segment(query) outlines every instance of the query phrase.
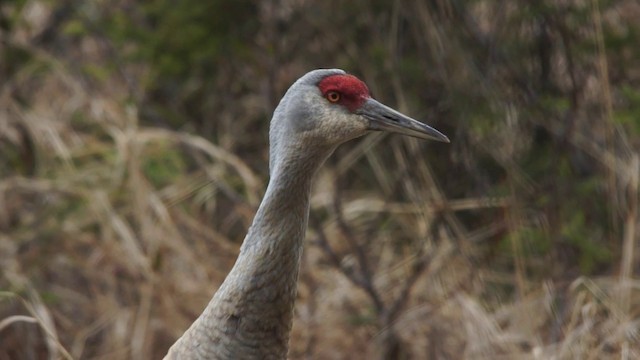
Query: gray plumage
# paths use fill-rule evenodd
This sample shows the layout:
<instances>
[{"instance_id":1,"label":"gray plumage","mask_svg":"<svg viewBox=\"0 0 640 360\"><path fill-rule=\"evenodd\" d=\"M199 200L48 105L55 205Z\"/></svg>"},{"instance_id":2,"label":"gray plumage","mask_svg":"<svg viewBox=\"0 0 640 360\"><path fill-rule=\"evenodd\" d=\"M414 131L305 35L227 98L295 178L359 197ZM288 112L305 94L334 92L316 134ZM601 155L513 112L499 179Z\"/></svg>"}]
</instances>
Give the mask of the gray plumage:
<instances>
[{"instance_id":1,"label":"gray plumage","mask_svg":"<svg viewBox=\"0 0 640 360\"><path fill-rule=\"evenodd\" d=\"M263 199L241 247L236 263L203 312L170 349L165 359L286 359L293 314L300 260L309 212L309 201L312 179L319 168L338 145L373 130L383 130L448 142L447 138L434 129L407 117L371 99L363 83L341 70L313 70L295 82L286 93L275 110L270 126L270 181ZM337 81L320 86L321 82L331 77ZM338 102L333 102L331 91L339 93ZM345 83L353 86L342 87Z\"/></svg>"}]
</instances>

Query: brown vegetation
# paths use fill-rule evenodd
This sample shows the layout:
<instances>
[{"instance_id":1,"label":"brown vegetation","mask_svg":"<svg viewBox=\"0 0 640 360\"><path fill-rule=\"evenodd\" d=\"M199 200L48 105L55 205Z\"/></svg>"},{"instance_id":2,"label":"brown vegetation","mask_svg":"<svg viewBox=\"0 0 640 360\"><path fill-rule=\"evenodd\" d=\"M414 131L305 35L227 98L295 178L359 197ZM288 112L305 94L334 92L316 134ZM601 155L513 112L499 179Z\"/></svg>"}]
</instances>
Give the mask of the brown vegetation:
<instances>
[{"instance_id":1,"label":"brown vegetation","mask_svg":"<svg viewBox=\"0 0 640 360\"><path fill-rule=\"evenodd\" d=\"M290 350L291 359L515 359L628 359L640 357L637 241L640 126L640 7L636 1L444 1L374 2L238 1L234 7L211 1L218 13L152 1L143 6L129 0L84 2L5 1L0 6L0 359L79 358L96 359L158 359L201 311L233 263L267 182L267 128L272 109L291 82L312 67L339 67L365 78L376 97L442 130L453 140L451 145L374 134L341 147L322 169L315 184Z\"/></svg>"}]
</instances>

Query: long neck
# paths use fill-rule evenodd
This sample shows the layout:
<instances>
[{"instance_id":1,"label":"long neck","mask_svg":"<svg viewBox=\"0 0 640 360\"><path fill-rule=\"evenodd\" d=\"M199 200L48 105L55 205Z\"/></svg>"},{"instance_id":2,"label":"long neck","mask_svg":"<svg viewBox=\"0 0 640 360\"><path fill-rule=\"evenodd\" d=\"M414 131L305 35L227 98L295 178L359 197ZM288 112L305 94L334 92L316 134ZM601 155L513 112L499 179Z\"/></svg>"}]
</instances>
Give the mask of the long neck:
<instances>
[{"instance_id":1,"label":"long neck","mask_svg":"<svg viewBox=\"0 0 640 360\"><path fill-rule=\"evenodd\" d=\"M334 148L328 148L323 151L312 154L303 152L284 158L276 158L271 169L271 178L263 200L242 245L239 256L233 268L202 314L170 350L168 358L194 357L226 359L241 358L275 358L282 359L286 357L297 285L300 257L308 219L310 190L313 175Z\"/></svg>"}]
</instances>

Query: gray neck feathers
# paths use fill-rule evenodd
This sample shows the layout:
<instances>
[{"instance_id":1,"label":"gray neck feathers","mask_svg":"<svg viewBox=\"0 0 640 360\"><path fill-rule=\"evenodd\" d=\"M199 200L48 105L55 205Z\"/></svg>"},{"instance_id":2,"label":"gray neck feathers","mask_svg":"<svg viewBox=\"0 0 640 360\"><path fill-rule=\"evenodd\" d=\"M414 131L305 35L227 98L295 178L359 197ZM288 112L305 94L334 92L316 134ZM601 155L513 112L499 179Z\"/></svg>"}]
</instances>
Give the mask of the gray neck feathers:
<instances>
[{"instance_id":1,"label":"gray neck feathers","mask_svg":"<svg viewBox=\"0 0 640 360\"><path fill-rule=\"evenodd\" d=\"M289 335L291 329L300 259L308 219L310 190L312 177L318 168L330 154L332 148L324 152L313 154L303 152L288 158L279 158L271 171L272 176L265 195L241 248L239 256L233 268L202 314L170 350L167 359L286 359Z\"/></svg>"}]
</instances>

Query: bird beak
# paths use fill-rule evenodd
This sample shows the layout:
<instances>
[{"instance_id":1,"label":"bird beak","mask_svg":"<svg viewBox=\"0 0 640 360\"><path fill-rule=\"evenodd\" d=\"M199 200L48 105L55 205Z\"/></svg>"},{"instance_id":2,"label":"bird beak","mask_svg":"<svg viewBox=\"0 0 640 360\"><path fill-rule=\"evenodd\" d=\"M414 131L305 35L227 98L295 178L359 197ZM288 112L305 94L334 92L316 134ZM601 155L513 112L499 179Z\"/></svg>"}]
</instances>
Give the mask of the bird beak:
<instances>
[{"instance_id":1,"label":"bird beak","mask_svg":"<svg viewBox=\"0 0 640 360\"><path fill-rule=\"evenodd\" d=\"M375 131L386 131L410 136L422 139L433 140L449 143L449 138L437 130L429 126L407 116L369 97L356 112L357 113L369 120L369 129Z\"/></svg>"}]
</instances>

